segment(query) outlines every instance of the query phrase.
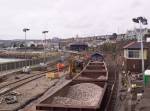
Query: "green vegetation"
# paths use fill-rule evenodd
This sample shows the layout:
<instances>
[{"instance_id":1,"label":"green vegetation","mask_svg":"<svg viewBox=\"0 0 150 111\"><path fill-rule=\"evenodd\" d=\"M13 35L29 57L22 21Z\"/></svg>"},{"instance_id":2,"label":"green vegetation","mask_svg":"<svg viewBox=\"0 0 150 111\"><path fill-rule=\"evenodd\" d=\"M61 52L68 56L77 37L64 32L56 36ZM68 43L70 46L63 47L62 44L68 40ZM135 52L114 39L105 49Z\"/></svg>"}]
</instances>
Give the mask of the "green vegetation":
<instances>
[{"instance_id":1,"label":"green vegetation","mask_svg":"<svg viewBox=\"0 0 150 111\"><path fill-rule=\"evenodd\" d=\"M117 48L115 43L105 43L101 46L101 50L105 52L116 53Z\"/></svg>"}]
</instances>

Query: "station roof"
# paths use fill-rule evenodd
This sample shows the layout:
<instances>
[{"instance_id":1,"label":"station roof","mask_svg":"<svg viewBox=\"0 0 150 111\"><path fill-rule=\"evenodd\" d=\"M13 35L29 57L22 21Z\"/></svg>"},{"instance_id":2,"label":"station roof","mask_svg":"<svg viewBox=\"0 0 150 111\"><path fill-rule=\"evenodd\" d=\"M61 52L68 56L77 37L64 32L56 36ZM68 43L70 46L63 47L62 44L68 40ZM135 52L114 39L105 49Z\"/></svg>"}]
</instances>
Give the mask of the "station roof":
<instances>
[{"instance_id":1,"label":"station roof","mask_svg":"<svg viewBox=\"0 0 150 111\"><path fill-rule=\"evenodd\" d=\"M132 42L128 44L123 47L125 49L141 49L141 42ZM150 47L150 43L148 42L143 42L143 48L148 49Z\"/></svg>"}]
</instances>

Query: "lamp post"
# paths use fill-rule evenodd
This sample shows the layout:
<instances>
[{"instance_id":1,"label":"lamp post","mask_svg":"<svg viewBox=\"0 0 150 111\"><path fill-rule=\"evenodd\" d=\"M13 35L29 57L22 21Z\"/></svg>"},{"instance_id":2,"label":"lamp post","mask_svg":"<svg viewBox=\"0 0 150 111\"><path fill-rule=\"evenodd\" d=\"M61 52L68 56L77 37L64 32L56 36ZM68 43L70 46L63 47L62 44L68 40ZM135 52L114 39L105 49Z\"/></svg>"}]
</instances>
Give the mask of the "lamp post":
<instances>
[{"instance_id":1,"label":"lamp post","mask_svg":"<svg viewBox=\"0 0 150 111\"><path fill-rule=\"evenodd\" d=\"M46 47L46 33L48 33L48 31L44 31L42 32L44 35L44 42L45 40L44 45L44 63L46 63L46 49L45 51Z\"/></svg>"},{"instance_id":2,"label":"lamp post","mask_svg":"<svg viewBox=\"0 0 150 111\"><path fill-rule=\"evenodd\" d=\"M25 59L27 59L26 54L27 49L26 38L26 32L30 30L31 29L25 28L24 27L23 32L25 32ZM25 61L25 63L25 68L27 65Z\"/></svg>"},{"instance_id":3,"label":"lamp post","mask_svg":"<svg viewBox=\"0 0 150 111\"><path fill-rule=\"evenodd\" d=\"M142 25L147 25L148 23L147 24L147 19L143 17L139 16L141 17L134 18L132 19L133 21L134 22L139 24L140 26L140 36L141 48L141 52L142 66L142 73L143 73L145 68L144 67L144 58L143 51L144 53L143 48L143 40L142 29Z\"/></svg>"}]
</instances>

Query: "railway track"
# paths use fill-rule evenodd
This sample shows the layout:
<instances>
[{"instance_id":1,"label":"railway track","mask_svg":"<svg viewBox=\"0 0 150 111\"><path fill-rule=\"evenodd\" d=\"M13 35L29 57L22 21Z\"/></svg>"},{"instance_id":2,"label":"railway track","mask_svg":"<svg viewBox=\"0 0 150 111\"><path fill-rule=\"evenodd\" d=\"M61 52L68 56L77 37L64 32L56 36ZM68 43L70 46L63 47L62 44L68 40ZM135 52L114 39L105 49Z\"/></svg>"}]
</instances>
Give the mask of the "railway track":
<instances>
[{"instance_id":1,"label":"railway track","mask_svg":"<svg viewBox=\"0 0 150 111\"><path fill-rule=\"evenodd\" d=\"M12 82L9 83L5 85L1 86L0 87L0 96L4 95L13 90L17 88L22 86L23 85L35 80L41 78L45 76L45 73L53 71L56 71L58 69L51 69L53 70L42 72L42 73L31 75L33 76L26 77L22 79Z\"/></svg>"},{"instance_id":2,"label":"railway track","mask_svg":"<svg viewBox=\"0 0 150 111\"><path fill-rule=\"evenodd\" d=\"M110 71L112 75L113 74L115 75L111 76L110 76L108 84L106 96L107 96L107 100L106 105L104 111L114 111L117 95L118 81L118 71L116 70L114 70L113 73Z\"/></svg>"},{"instance_id":3,"label":"railway track","mask_svg":"<svg viewBox=\"0 0 150 111\"><path fill-rule=\"evenodd\" d=\"M61 84L61 79L58 80L58 82L54 80L51 84L48 84L48 86L46 86L44 90L41 88L43 91L43 92L36 89L38 88L34 88L33 94L32 92L30 96L24 96L26 95L30 92L31 92L33 91L28 91L28 90L27 86L35 87L34 84L35 83L36 85L38 81L40 81L38 85L43 85L45 84L45 81L44 84L43 83L43 82L41 81L46 80L45 73L50 72L54 72L58 70L55 68L54 68L48 71L42 72L38 74L33 75L29 77L24 78L20 80L16 81L11 84L3 86L0 87L0 90L4 90L4 91L0 93L0 99L3 101L1 101L4 106L3 108L3 105L0 106L0 109L10 109L13 111L17 111L22 108L29 104L30 103L34 100L38 98L46 92L49 88L53 86L53 84ZM13 94L17 94L15 96L17 97L18 103L14 104L14 107L12 103L8 108L7 107L8 104L4 104L7 103L6 99L5 98L9 97L13 97L12 93ZM19 93L25 88L25 90L22 91L27 91L26 93ZM65 69L68 68L67 64L65 68ZM61 78L65 76L64 74ZM15 99L10 100L12 101ZM38 91L37 93L35 92ZM20 95L17 95L18 94ZM26 97L28 98L25 98ZM26 99L23 99L24 98ZM11 107L13 108L10 108ZM27 88L27 90L26 89Z\"/></svg>"},{"instance_id":4,"label":"railway track","mask_svg":"<svg viewBox=\"0 0 150 111\"><path fill-rule=\"evenodd\" d=\"M18 80L9 82L10 83L2 84L0 87L0 96L2 96L6 94L15 89L17 89L17 88L22 86L32 81L36 80L45 76L45 73L52 72L52 71L55 72L58 70L56 68L52 68L54 69L51 69L47 71L42 71L36 74L26 77L23 78ZM53 63L53 64L50 65L57 65ZM67 65L64 67L67 68Z\"/></svg>"}]
</instances>

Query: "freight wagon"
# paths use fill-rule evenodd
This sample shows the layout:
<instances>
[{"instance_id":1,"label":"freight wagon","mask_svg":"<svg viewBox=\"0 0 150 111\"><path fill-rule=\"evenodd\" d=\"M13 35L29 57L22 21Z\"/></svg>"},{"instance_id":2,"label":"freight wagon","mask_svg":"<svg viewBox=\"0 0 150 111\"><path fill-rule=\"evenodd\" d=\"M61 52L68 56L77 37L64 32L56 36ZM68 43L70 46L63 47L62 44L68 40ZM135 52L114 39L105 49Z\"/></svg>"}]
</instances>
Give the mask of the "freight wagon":
<instances>
[{"instance_id":1,"label":"freight wagon","mask_svg":"<svg viewBox=\"0 0 150 111\"><path fill-rule=\"evenodd\" d=\"M84 80L99 81L104 81L104 82L108 80L108 73L106 65L104 61L103 62L95 61L96 62L92 61L89 61L89 62L85 68L79 73L81 74L78 74L75 78L75 79Z\"/></svg>"},{"instance_id":2,"label":"freight wagon","mask_svg":"<svg viewBox=\"0 0 150 111\"><path fill-rule=\"evenodd\" d=\"M88 63L80 73L73 78L73 80L66 85L62 87L62 88L58 90L53 94L49 95L49 97L42 101L36 107L37 110L40 111L83 111L104 111L100 109L104 109L106 108L101 108L105 106L105 104L107 97L105 99L107 85L108 75L108 73L106 65L103 59L96 54L96 56L97 58L92 59L92 55L89 62Z\"/></svg>"},{"instance_id":3,"label":"freight wagon","mask_svg":"<svg viewBox=\"0 0 150 111\"><path fill-rule=\"evenodd\" d=\"M51 95L46 99L44 100L39 104L36 107L37 110L54 111L98 111L100 108L103 97L107 86L107 83L103 82L95 81L88 81L73 80L72 82L68 84L64 87L56 92L55 94Z\"/></svg>"}]
</instances>

